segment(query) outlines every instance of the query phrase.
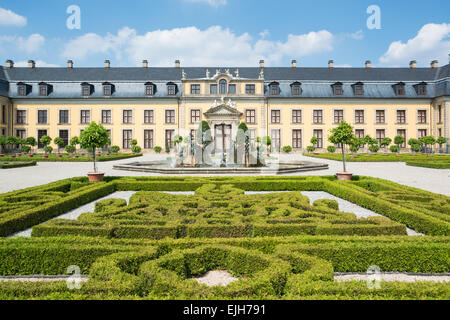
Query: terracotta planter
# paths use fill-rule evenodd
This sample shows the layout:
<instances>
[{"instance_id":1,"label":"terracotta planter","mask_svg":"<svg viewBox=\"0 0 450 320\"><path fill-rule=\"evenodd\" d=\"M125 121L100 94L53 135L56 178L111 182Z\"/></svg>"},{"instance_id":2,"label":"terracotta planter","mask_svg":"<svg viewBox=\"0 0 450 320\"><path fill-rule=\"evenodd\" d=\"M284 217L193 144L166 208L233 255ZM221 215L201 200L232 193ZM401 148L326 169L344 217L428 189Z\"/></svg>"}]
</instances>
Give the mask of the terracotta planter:
<instances>
[{"instance_id":1,"label":"terracotta planter","mask_svg":"<svg viewBox=\"0 0 450 320\"><path fill-rule=\"evenodd\" d=\"M63 157L62 154L57 154L57 158L62 158Z\"/></svg>"},{"instance_id":2,"label":"terracotta planter","mask_svg":"<svg viewBox=\"0 0 450 320\"><path fill-rule=\"evenodd\" d=\"M48 154L43 154L42 157L43 158L47 159L49 157Z\"/></svg>"},{"instance_id":3,"label":"terracotta planter","mask_svg":"<svg viewBox=\"0 0 450 320\"><path fill-rule=\"evenodd\" d=\"M337 174L337 179L341 181L351 181L353 174L351 173L337 173L336 176Z\"/></svg>"},{"instance_id":4,"label":"terracotta planter","mask_svg":"<svg viewBox=\"0 0 450 320\"><path fill-rule=\"evenodd\" d=\"M32 154L28 155L29 158L33 158L34 156L35 155Z\"/></svg>"},{"instance_id":5,"label":"terracotta planter","mask_svg":"<svg viewBox=\"0 0 450 320\"><path fill-rule=\"evenodd\" d=\"M88 177L90 182L100 182L102 181L104 177L104 173L88 173Z\"/></svg>"},{"instance_id":6,"label":"terracotta planter","mask_svg":"<svg viewBox=\"0 0 450 320\"><path fill-rule=\"evenodd\" d=\"M0 154L0 158L3 158L4 156L4 154Z\"/></svg>"},{"instance_id":7,"label":"terracotta planter","mask_svg":"<svg viewBox=\"0 0 450 320\"><path fill-rule=\"evenodd\" d=\"M20 157L24 154L20 153L15 155L18 157Z\"/></svg>"},{"instance_id":8,"label":"terracotta planter","mask_svg":"<svg viewBox=\"0 0 450 320\"><path fill-rule=\"evenodd\" d=\"M12 158L16 158L16 156L17 155L13 154L8 157Z\"/></svg>"}]
</instances>

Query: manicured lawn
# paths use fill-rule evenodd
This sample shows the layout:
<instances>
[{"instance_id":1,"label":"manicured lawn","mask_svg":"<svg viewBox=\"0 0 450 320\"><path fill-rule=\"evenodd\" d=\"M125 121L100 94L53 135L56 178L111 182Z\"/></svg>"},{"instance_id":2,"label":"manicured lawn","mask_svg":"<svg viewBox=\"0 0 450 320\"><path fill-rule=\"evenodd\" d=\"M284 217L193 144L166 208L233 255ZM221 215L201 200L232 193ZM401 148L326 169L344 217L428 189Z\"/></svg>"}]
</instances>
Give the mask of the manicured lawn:
<instances>
[{"instance_id":1,"label":"manicured lawn","mask_svg":"<svg viewBox=\"0 0 450 320\"><path fill-rule=\"evenodd\" d=\"M28 155L22 155L17 157L11 157L7 154L4 154L3 157L0 157L0 161L10 162L19 161L23 162L24 161L50 162L92 162L93 160L92 156L88 154L83 154L85 155L78 154L78 158L69 154L62 154L62 157L60 158L55 154L49 154L48 158L44 158L42 154L34 154L32 158ZM118 160L123 159L138 157L142 156L142 154L131 154L119 153L117 154L108 154L110 155L102 154L97 157L97 161L101 162Z\"/></svg>"},{"instance_id":2,"label":"manicured lawn","mask_svg":"<svg viewBox=\"0 0 450 320\"><path fill-rule=\"evenodd\" d=\"M24 167L30 166L34 166L36 165L36 161L28 161L24 162L18 161L14 161L16 162L0 162L0 169L8 169Z\"/></svg>"},{"instance_id":3,"label":"manicured lawn","mask_svg":"<svg viewBox=\"0 0 450 320\"><path fill-rule=\"evenodd\" d=\"M382 283L380 290L371 290L365 282L338 283L334 281L334 272L365 272L375 264L384 272L431 273L450 273L449 256L450 198L445 196L375 178L355 176L351 182L338 181L333 176L320 177L218 177L214 178L192 177L106 177L103 183L89 183L85 177L69 179L0 195L0 234L4 236L34 226L31 239L0 239L0 276L47 275L64 275L68 266L78 266L83 275L89 275L88 281L77 290L69 290L64 281L53 283L26 283L0 282L0 299L180 299L185 300L228 299L273 300L322 299L450 299L448 283ZM298 191L324 191L385 216L358 220L354 214L341 212L336 201L318 200L313 205ZM129 201L112 199L97 202L94 212L82 214L76 221L60 219L45 221L118 191L136 191ZM225 287L208 287L191 280L213 270L226 270L240 280ZM405 236L406 225L426 235L421 237ZM244 191L289 191L280 193L246 195ZM194 195L167 194L160 191L195 191Z\"/></svg>"}]
</instances>

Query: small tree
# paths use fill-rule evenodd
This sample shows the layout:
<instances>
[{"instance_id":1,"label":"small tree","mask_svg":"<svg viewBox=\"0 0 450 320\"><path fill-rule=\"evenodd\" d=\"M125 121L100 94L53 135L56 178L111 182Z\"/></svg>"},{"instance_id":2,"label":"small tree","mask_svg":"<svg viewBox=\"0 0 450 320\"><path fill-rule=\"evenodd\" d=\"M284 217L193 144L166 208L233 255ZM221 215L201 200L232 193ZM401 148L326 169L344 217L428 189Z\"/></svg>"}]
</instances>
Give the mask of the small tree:
<instances>
[{"instance_id":1,"label":"small tree","mask_svg":"<svg viewBox=\"0 0 450 320\"><path fill-rule=\"evenodd\" d=\"M42 138L41 136L40 142L43 146L44 144L44 150L47 155L48 152L46 151L50 150L46 147L52 142L52 138L51 138L48 136L43 136Z\"/></svg>"},{"instance_id":2,"label":"small tree","mask_svg":"<svg viewBox=\"0 0 450 320\"><path fill-rule=\"evenodd\" d=\"M353 132L353 128L351 125L344 121L342 121L339 125L339 126L331 130L331 134L328 138L329 141L335 145L342 144L343 166L344 174L346 171L345 146L348 145L352 144L356 138Z\"/></svg>"},{"instance_id":3,"label":"small tree","mask_svg":"<svg viewBox=\"0 0 450 320\"><path fill-rule=\"evenodd\" d=\"M118 146L112 146L110 149L111 152L114 153L119 153L120 149L120 147Z\"/></svg>"},{"instance_id":4,"label":"small tree","mask_svg":"<svg viewBox=\"0 0 450 320\"><path fill-rule=\"evenodd\" d=\"M160 154L162 152L162 148L159 146L155 146L153 150L154 150L155 153Z\"/></svg>"},{"instance_id":5,"label":"small tree","mask_svg":"<svg viewBox=\"0 0 450 320\"><path fill-rule=\"evenodd\" d=\"M392 139L390 138L383 138L380 144L381 147L385 149L386 152L386 148L392 143Z\"/></svg>"},{"instance_id":6,"label":"small tree","mask_svg":"<svg viewBox=\"0 0 450 320\"><path fill-rule=\"evenodd\" d=\"M440 151L441 153L442 151L442 146L447 143L447 139L444 137L439 137L437 140L437 144L439 145Z\"/></svg>"},{"instance_id":7,"label":"small tree","mask_svg":"<svg viewBox=\"0 0 450 320\"><path fill-rule=\"evenodd\" d=\"M411 149L415 154L415 152L419 152L421 149L423 144L422 141L417 139L411 138L410 140L409 138L408 144L411 148Z\"/></svg>"},{"instance_id":8,"label":"small tree","mask_svg":"<svg viewBox=\"0 0 450 320\"><path fill-rule=\"evenodd\" d=\"M204 154L207 147L211 144L213 140L212 141L211 129L207 121L202 121L199 125L199 130L196 131L196 143L201 146L202 152L202 163L204 163ZM166 144L166 152L168 147Z\"/></svg>"},{"instance_id":9,"label":"small tree","mask_svg":"<svg viewBox=\"0 0 450 320\"><path fill-rule=\"evenodd\" d=\"M432 152L433 148L433 147L436 143L436 139L432 136L427 136L423 137L419 140L425 145L425 149L427 156ZM427 147L430 146L430 148Z\"/></svg>"},{"instance_id":10,"label":"small tree","mask_svg":"<svg viewBox=\"0 0 450 320\"><path fill-rule=\"evenodd\" d=\"M399 135L394 138L394 143L396 144L397 148L398 151L396 152L400 152L401 148L401 147L405 142L405 138L403 136Z\"/></svg>"},{"instance_id":11,"label":"small tree","mask_svg":"<svg viewBox=\"0 0 450 320\"><path fill-rule=\"evenodd\" d=\"M397 145L393 145L390 147L390 151L393 153L398 153L399 151L399 149Z\"/></svg>"},{"instance_id":12,"label":"small tree","mask_svg":"<svg viewBox=\"0 0 450 320\"><path fill-rule=\"evenodd\" d=\"M361 146L363 146L365 142L364 143L364 139L354 137L356 138L351 142L349 146L350 150L352 153L356 153L360 150Z\"/></svg>"},{"instance_id":13,"label":"small tree","mask_svg":"<svg viewBox=\"0 0 450 320\"><path fill-rule=\"evenodd\" d=\"M337 150L335 146L328 146L327 151L330 153L334 154L336 151Z\"/></svg>"},{"instance_id":14,"label":"small tree","mask_svg":"<svg viewBox=\"0 0 450 320\"><path fill-rule=\"evenodd\" d=\"M0 144L2 152L3 152L3 150L7 144L7 140L5 136L1 135L0 136Z\"/></svg>"},{"instance_id":15,"label":"small tree","mask_svg":"<svg viewBox=\"0 0 450 320\"><path fill-rule=\"evenodd\" d=\"M60 149L64 147L64 140L62 138L58 137L54 139L54 143L57 145L58 149L58 153L60 153Z\"/></svg>"},{"instance_id":16,"label":"small tree","mask_svg":"<svg viewBox=\"0 0 450 320\"><path fill-rule=\"evenodd\" d=\"M108 132L102 125L95 123L97 122L92 122L89 127L85 129L81 135L80 140L80 144L82 148L88 150L92 150L94 158L94 172L97 173L96 158L96 148L103 148L111 143Z\"/></svg>"},{"instance_id":17,"label":"small tree","mask_svg":"<svg viewBox=\"0 0 450 320\"><path fill-rule=\"evenodd\" d=\"M293 150L291 146L285 146L282 148L283 152L288 154L292 152L292 150Z\"/></svg>"},{"instance_id":18,"label":"small tree","mask_svg":"<svg viewBox=\"0 0 450 320\"><path fill-rule=\"evenodd\" d=\"M262 145L266 146L268 153L270 152L272 144L272 140L270 136L264 136L262 140Z\"/></svg>"},{"instance_id":19,"label":"small tree","mask_svg":"<svg viewBox=\"0 0 450 320\"><path fill-rule=\"evenodd\" d=\"M70 144L65 147L65 151L68 153L74 153L76 149L75 146L74 146Z\"/></svg>"}]
</instances>

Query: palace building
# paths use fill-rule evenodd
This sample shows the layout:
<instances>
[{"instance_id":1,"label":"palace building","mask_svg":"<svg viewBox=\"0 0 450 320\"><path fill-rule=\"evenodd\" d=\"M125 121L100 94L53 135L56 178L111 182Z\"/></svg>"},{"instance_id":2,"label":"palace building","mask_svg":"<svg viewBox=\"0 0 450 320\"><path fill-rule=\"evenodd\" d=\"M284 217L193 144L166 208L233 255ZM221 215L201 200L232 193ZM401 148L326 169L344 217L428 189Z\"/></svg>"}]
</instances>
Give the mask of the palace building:
<instances>
[{"instance_id":1,"label":"palace building","mask_svg":"<svg viewBox=\"0 0 450 320\"><path fill-rule=\"evenodd\" d=\"M0 134L6 136L12 135L24 138L32 136L38 139L43 136L61 137L67 144L72 136L78 136L91 121L99 122L110 132L112 143L125 150L130 149L130 141L135 138L145 151L150 151L156 146L173 146L174 137L178 134L185 137L198 128L200 122L205 119L210 124L215 141L216 150L228 150L240 122L248 124L251 139L270 135L275 150L288 145L300 153L309 145L312 137L318 137L317 148L327 148L329 131L344 119L353 126L357 137L369 135L381 141L385 137L405 136L406 140L429 135L450 137L450 64L441 67L434 60L429 68L417 68L415 60L406 68L373 68L368 60L363 68L335 68L332 60L325 68L298 68L295 60L290 67L265 67L263 60L255 67L228 68L182 67L178 60L173 67L150 67L146 60L141 67L112 68L108 60L100 68L76 68L71 60L65 68L36 68L34 61L29 61L28 67L15 67L13 61L8 60L5 66L0 66Z\"/></svg>"}]
</instances>

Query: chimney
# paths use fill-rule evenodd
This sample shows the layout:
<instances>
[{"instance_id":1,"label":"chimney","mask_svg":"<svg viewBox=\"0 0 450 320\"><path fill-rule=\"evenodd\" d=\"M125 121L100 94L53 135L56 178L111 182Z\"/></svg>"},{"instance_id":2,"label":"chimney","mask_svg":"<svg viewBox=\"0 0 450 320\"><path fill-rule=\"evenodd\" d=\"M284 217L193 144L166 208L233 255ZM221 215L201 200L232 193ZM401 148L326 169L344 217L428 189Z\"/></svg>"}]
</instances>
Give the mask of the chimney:
<instances>
[{"instance_id":1,"label":"chimney","mask_svg":"<svg viewBox=\"0 0 450 320\"><path fill-rule=\"evenodd\" d=\"M409 65L411 69L416 69L417 67L417 62L418 61L415 60L411 61Z\"/></svg>"},{"instance_id":2,"label":"chimney","mask_svg":"<svg viewBox=\"0 0 450 320\"><path fill-rule=\"evenodd\" d=\"M73 61L72 60L68 60L67 63L67 68L72 69L73 69Z\"/></svg>"},{"instance_id":3,"label":"chimney","mask_svg":"<svg viewBox=\"0 0 450 320\"><path fill-rule=\"evenodd\" d=\"M33 60L29 60L28 63L28 67L31 68L35 68L35 61Z\"/></svg>"},{"instance_id":4,"label":"chimney","mask_svg":"<svg viewBox=\"0 0 450 320\"><path fill-rule=\"evenodd\" d=\"M296 60L292 60L292 68L294 68L294 70L297 66L297 61Z\"/></svg>"},{"instance_id":5,"label":"chimney","mask_svg":"<svg viewBox=\"0 0 450 320\"><path fill-rule=\"evenodd\" d=\"M433 60L431 63L431 68L433 68L434 69L439 67L439 64L437 60Z\"/></svg>"},{"instance_id":6,"label":"chimney","mask_svg":"<svg viewBox=\"0 0 450 320\"><path fill-rule=\"evenodd\" d=\"M181 66L180 60L176 60L175 63L175 68L180 68Z\"/></svg>"},{"instance_id":7,"label":"chimney","mask_svg":"<svg viewBox=\"0 0 450 320\"><path fill-rule=\"evenodd\" d=\"M367 70L368 69L372 68L371 60L370 62L369 60L365 62L365 66Z\"/></svg>"},{"instance_id":8,"label":"chimney","mask_svg":"<svg viewBox=\"0 0 450 320\"><path fill-rule=\"evenodd\" d=\"M260 68L263 69L264 69L265 65L265 61L264 60L260 60L259 65L260 63Z\"/></svg>"},{"instance_id":9,"label":"chimney","mask_svg":"<svg viewBox=\"0 0 450 320\"><path fill-rule=\"evenodd\" d=\"M6 68L13 68L14 66L14 62L11 60L7 60L6 63Z\"/></svg>"},{"instance_id":10,"label":"chimney","mask_svg":"<svg viewBox=\"0 0 450 320\"><path fill-rule=\"evenodd\" d=\"M104 64L106 69L109 69L110 67L110 60L105 60Z\"/></svg>"},{"instance_id":11,"label":"chimney","mask_svg":"<svg viewBox=\"0 0 450 320\"><path fill-rule=\"evenodd\" d=\"M329 60L328 65L329 69L333 69L334 67L334 61L333 60Z\"/></svg>"},{"instance_id":12,"label":"chimney","mask_svg":"<svg viewBox=\"0 0 450 320\"><path fill-rule=\"evenodd\" d=\"M143 68L148 68L148 61L147 60L143 60L142 64L143 66Z\"/></svg>"}]
</instances>

